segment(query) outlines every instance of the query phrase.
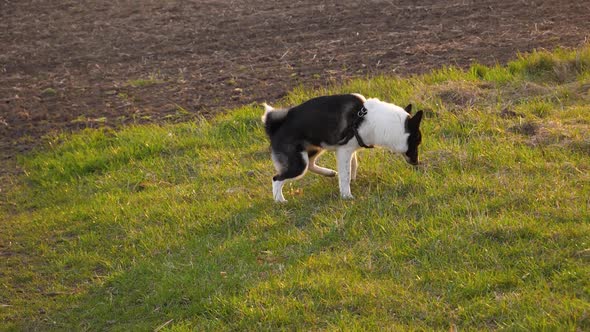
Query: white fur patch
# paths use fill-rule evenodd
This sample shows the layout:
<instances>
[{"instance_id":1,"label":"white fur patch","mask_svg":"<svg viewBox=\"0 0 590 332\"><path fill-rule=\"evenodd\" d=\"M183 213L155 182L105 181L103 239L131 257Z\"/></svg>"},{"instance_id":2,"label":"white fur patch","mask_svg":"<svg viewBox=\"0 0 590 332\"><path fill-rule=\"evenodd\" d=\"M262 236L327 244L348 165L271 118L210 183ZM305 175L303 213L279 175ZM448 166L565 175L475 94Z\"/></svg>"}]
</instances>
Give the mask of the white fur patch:
<instances>
[{"instance_id":1,"label":"white fur patch","mask_svg":"<svg viewBox=\"0 0 590 332\"><path fill-rule=\"evenodd\" d=\"M366 101L364 105L367 110L366 120L359 129L359 133L367 144L382 146L398 153L403 153L408 150L407 139L409 135L405 130L405 122L409 115L404 109L396 105L371 98Z\"/></svg>"},{"instance_id":2,"label":"white fur patch","mask_svg":"<svg viewBox=\"0 0 590 332\"><path fill-rule=\"evenodd\" d=\"M275 109L271 106L265 103L263 103L262 106L264 107L265 111L263 115L261 117L262 122L265 123L266 123L266 119L269 112L270 112Z\"/></svg>"},{"instance_id":3,"label":"white fur patch","mask_svg":"<svg viewBox=\"0 0 590 332\"><path fill-rule=\"evenodd\" d=\"M288 112L288 109L276 109L273 107L265 103L262 103L263 108L264 106L265 111L263 115L261 117L262 123L266 123L267 119L271 118L273 120L278 120L284 117L285 117Z\"/></svg>"}]
</instances>

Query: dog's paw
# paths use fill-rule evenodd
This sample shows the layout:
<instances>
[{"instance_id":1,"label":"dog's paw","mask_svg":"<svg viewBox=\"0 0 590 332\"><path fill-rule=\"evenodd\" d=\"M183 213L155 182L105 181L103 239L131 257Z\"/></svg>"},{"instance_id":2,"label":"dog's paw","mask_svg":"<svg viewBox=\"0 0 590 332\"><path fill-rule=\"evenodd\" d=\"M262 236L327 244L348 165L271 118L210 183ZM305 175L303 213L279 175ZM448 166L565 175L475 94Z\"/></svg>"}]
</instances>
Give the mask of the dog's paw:
<instances>
[{"instance_id":1,"label":"dog's paw","mask_svg":"<svg viewBox=\"0 0 590 332\"><path fill-rule=\"evenodd\" d=\"M283 197L275 197L275 199L274 199L276 203L285 203L288 201Z\"/></svg>"},{"instance_id":2,"label":"dog's paw","mask_svg":"<svg viewBox=\"0 0 590 332\"><path fill-rule=\"evenodd\" d=\"M351 194L341 194L341 198L346 200L350 200L354 199L353 195Z\"/></svg>"},{"instance_id":3,"label":"dog's paw","mask_svg":"<svg viewBox=\"0 0 590 332\"><path fill-rule=\"evenodd\" d=\"M325 175L328 177L336 177L338 173L336 171L332 171L327 174Z\"/></svg>"}]
</instances>

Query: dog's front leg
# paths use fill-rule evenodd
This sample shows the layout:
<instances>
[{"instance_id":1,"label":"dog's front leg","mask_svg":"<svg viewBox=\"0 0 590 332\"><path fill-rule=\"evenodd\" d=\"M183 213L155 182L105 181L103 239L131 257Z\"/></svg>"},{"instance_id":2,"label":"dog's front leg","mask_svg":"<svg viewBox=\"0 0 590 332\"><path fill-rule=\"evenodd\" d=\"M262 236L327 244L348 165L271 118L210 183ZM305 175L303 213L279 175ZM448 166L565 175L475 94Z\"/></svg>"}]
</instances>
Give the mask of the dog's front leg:
<instances>
[{"instance_id":1,"label":"dog's front leg","mask_svg":"<svg viewBox=\"0 0 590 332\"><path fill-rule=\"evenodd\" d=\"M339 182L339 186L341 197L345 199L352 199L353 197L351 193L350 185L351 175L351 160L354 150L346 148L342 148L336 151L337 158Z\"/></svg>"}]
</instances>

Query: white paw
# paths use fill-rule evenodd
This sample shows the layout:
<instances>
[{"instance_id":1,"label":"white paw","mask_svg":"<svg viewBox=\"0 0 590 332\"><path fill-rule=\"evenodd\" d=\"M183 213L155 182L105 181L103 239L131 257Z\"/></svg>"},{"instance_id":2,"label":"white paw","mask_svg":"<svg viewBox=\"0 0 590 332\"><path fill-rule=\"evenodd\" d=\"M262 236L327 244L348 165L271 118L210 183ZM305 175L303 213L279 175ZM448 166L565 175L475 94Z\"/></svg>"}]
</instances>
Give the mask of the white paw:
<instances>
[{"instance_id":1,"label":"white paw","mask_svg":"<svg viewBox=\"0 0 590 332\"><path fill-rule=\"evenodd\" d=\"M353 195L349 193L350 194L341 194L341 198L346 200L350 200L354 199Z\"/></svg>"},{"instance_id":2,"label":"white paw","mask_svg":"<svg viewBox=\"0 0 590 332\"><path fill-rule=\"evenodd\" d=\"M288 202L287 201L284 197L281 192L276 192L278 193L274 193L273 197L275 201L275 202L280 203Z\"/></svg>"}]
</instances>

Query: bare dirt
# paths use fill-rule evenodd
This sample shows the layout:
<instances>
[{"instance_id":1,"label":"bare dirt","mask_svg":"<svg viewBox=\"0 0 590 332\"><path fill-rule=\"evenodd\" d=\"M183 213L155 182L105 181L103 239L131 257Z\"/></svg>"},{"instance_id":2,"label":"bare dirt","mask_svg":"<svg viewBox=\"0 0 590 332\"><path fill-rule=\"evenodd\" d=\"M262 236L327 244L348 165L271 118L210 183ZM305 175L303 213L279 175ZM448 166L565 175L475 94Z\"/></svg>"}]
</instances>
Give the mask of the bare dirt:
<instances>
[{"instance_id":1,"label":"bare dirt","mask_svg":"<svg viewBox=\"0 0 590 332\"><path fill-rule=\"evenodd\" d=\"M85 127L118 126L132 123L186 121L252 102L276 101L297 85L311 87L340 82L349 78L383 74L412 75L445 65L465 67L475 61L485 64L503 63L514 57L516 52L527 52L537 48L575 47L585 43L590 35L590 0L483 1L459 0L393 1L229 0L144 0L84 1L0 0L0 161L8 161L38 145L47 133L77 130ZM0 172L11 171L0 166Z\"/></svg>"}]
</instances>

